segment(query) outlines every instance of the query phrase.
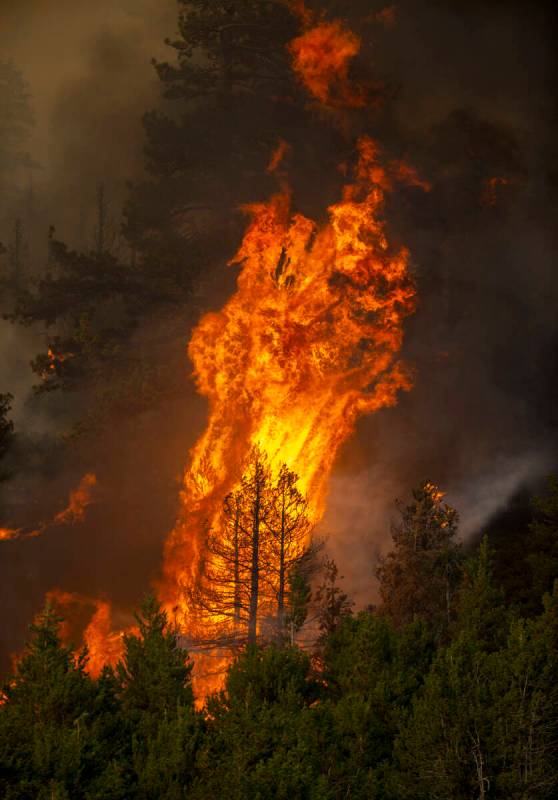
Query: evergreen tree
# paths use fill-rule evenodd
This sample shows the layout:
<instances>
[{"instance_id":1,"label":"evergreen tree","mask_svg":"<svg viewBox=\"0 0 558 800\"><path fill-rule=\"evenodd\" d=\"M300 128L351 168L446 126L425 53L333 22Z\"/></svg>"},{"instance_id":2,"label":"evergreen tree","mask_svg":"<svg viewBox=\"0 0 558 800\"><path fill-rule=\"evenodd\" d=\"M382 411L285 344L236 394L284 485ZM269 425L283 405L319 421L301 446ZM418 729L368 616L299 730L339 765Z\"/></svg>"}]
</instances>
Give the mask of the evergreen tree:
<instances>
[{"instance_id":1,"label":"evergreen tree","mask_svg":"<svg viewBox=\"0 0 558 800\"><path fill-rule=\"evenodd\" d=\"M529 550L526 559L531 572L531 588L533 600L532 606L540 608L540 600L546 592L552 592L554 583L558 578L558 477L549 477L547 491L544 495L535 497L533 501L534 519L530 525L528 534Z\"/></svg>"},{"instance_id":2,"label":"evergreen tree","mask_svg":"<svg viewBox=\"0 0 558 800\"><path fill-rule=\"evenodd\" d=\"M97 681L97 691L92 712L91 735L95 743L97 769L91 775L85 795L87 800L105 800L108 796L112 800L127 800L134 795L137 785L137 779L132 766L132 759L134 728L130 720L123 710L119 695L120 683L112 667L105 666Z\"/></svg>"},{"instance_id":3,"label":"evergreen tree","mask_svg":"<svg viewBox=\"0 0 558 800\"><path fill-rule=\"evenodd\" d=\"M412 715L404 725L396 745L398 769L392 788L394 797L416 799L436 797L457 800L472 797L535 800L554 797L558 785L555 765L558 712L556 685L556 622L555 601L549 601L547 615L538 621L529 622L516 618L504 608L502 595L492 586L487 548L484 543L475 561L468 566L469 577L461 593L454 640L439 651L422 689L414 699Z\"/></svg>"},{"instance_id":4,"label":"evergreen tree","mask_svg":"<svg viewBox=\"0 0 558 800\"><path fill-rule=\"evenodd\" d=\"M207 738L198 762L200 772L192 793L192 798L227 797L236 800L254 798L320 797L311 793L318 779L320 754L313 719L312 705L318 697L319 687L311 675L309 657L295 648L273 645L266 648L252 645L232 665L227 677L224 691L208 702L209 717Z\"/></svg>"},{"instance_id":5,"label":"evergreen tree","mask_svg":"<svg viewBox=\"0 0 558 800\"><path fill-rule=\"evenodd\" d=\"M25 280L25 271L27 266L28 252L28 248L23 224L19 216L14 222L12 239L8 247L8 264L10 285L16 288L24 286Z\"/></svg>"},{"instance_id":6,"label":"evergreen tree","mask_svg":"<svg viewBox=\"0 0 558 800\"><path fill-rule=\"evenodd\" d=\"M456 595L456 612L451 631L454 637L469 636L488 650L498 648L504 645L512 613L505 603L504 592L494 583L492 555L486 536L481 542L477 552L462 564L460 583Z\"/></svg>"},{"instance_id":7,"label":"evergreen tree","mask_svg":"<svg viewBox=\"0 0 558 800\"><path fill-rule=\"evenodd\" d=\"M279 635L283 634L285 626L288 584L290 574L300 565L298 572L301 578L301 559L306 554L306 562L311 558L306 546L310 536L311 526L308 516L308 503L297 487L298 476L283 465L271 491L271 512L268 524L270 540L271 579L277 600L277 623Z\"/></svg>"},{"instance_id":8,"label":"evergreen tree","mask_svg":"<svg viewBox=\"0 0 558 800\"><path fill-rule=\"evenodd\" d=\"M452 616L454 595L459 576L459 565L462 557L460 545L454 541L457 533L458 513L442 501L443 494L432 482L425 482L412 492L413 500L408 506L399 501L397 505L401 516L401 522L392 528L394 548L386 557L382 558L376 572L379 581L383 612L390 616L397 626L405 626L417 616L427 620L441 633L448 628Z\"/></svg>"},{"instance_id":9,"label":"evergreen tree","mask_svg":"<svg viewBox=\"0 0 558 800\"><path fill-rule=\"evenodd\" d=\"M315 594L315 599L317 606L317 616L319 628L321 633L320 641L324 642L329 635L334 633L346 617L352 614L353 603L338 584L338 569L334 560L326 558L323 563L323 580Z\"/></svg>"},{"instance_id":10,"label":"evergreen tree","mask_svg":"<svg viewBox=\"0 0 558 800\"><path fill-rule=\"evenodd\" d=\"M191 708L193 703L191 680L192 665L185 650L180 645L178 631L169 625L166 612L162 610L153 595L148 595L144 600L136 617L138 632L124 636L124 656L117 666L117 674L119 682L119 693L123 708L127 713L155 719L166 713L176 712L177 707Z\"/></svg>"},{"instance_id":11,"label":"evergreen tree","mask_svg":"<svg viewBox=\"0 0 558 800\"><path fill-rule=\"evenodd\" d=\"M269 629L269 634L280 638L284 636L287 611L289 574L304 561L308 570L312 551L308 544L310 526L306 513L307 503L296 487L297 476L283 466L275 479L265 456L257 447L251 453L239 487L224 500L221 524L207 534L205 546L205 560L202 581L192 597L198 609L206 618L212 637L234 646L247 642L253 643ZM215 628L214 618L220 620Z\"/></svg>"},{"instance_id":12,"label":"evergreen tree","mask_svg":"<svg viewBox=\"0 0 558 800\"><path fill-rule=\"evenodd\" d=\"M163 798L178 800L185 797L194 773L194 761L200 733L200 720L193 707L193 693L191 681L192 664L179 642L178 631L168 624L167 616L153 596L149 595L144 600L136 617L138 633L125 636L123 659L117 664L118 694L124 719L131 736L131 751L130 758L136 787L135 796L144 800L157 800Z\"/></svg>"},{"instance_id":13,"label":"evergreen tree","mask_svg":"<svg viewBox=\"0 0 558 800\"><path fill-rule=\"evenodd\" d=\"M0 707L0 788L3 797L17 798L82 797L88 774L95 769L95 748L90 729L90 717L94 706L95 686L85 673L87 657L85 651L76 657L72 649L62 644L59 633L61 619L48 604L31 627L31 637L21 658L17 663L14 673L6 682L3 689L4 701Z\"/></svg>"},{"instance_id":14,"label":"evergreen tree","mask_svg":"<svg viewBox=\"0 0 558 800\"><path fill-rule=\"evenodd\" d=\"M334 633L327 637L322 655L323 673L328 689L327 697L317 710L318 724L322 739L322 770L328 777L326 798L354 797L361 799L385 796L386 773L391 763L394 743L402 721L406 716L413 697L421 685L431 662L435 649L431 633L424 622L417 621L403 631L397 631L386 617L366 612L353 616L347 616Z\"/></svg>"},{"instance_id":15,"label":"evergreen tree","mask_svg":"<svg viewBox=\"0 0 558 800\"><path fill-rule=\"evenodd\" d=\"M546 594L544 614L536 620L517 619L512 622L506 645L494 660L492 680L492 741L495 795L504 798L542 800L555 797L558 789L558 591L552 596Z\"/></svg>"},{"instance_id":16,"label":"evergreen tree","mask_svg":"<svg viewBox=\"0 0 558 800\"><path fill-rule=\"evenodd\" d=\"M310 576L314 570L314 564L308 565L307 560L303 557L290 571L288 575L288 584L287 603L285 621L285 632L291 645L295 645L295 637L302 629L307 619L309 607L312 597L312 591L310 581ZM314 555L310 550L310 559Z\"/></svg>"}]
</instances>

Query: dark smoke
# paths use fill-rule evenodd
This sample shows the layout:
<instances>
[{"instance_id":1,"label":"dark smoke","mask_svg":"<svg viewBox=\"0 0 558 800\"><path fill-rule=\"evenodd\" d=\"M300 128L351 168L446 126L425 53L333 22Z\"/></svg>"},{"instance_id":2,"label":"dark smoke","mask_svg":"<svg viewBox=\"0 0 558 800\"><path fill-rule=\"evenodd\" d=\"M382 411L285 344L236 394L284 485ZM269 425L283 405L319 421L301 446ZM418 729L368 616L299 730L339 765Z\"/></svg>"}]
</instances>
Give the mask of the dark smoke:
<instances>
[{"instance_id":1,"label":"dark smoke","mask_svg":"<svg viewBox=\"0 0 558 800\"><path fill-rule=\"evenodd\" d=\"M438 482L461 513L463 537L478 534L522 486L532 490L557 463L557 419L556 411L558 323L555 312L558 297L557 246L554 222L557 207L555 57L556 16L550 3L417 4L397 4L397 25L370 50L383 78L399 88L388 120L381 139L409 158L434 185L428 197L413 189L393 199L390 216L395 234L410 247L415 261L420 300L419 310L408 326L406 356L417 369L415 388L394 411L386 410L361 422L333 486L326 529L349 532L348 547L334 547L340 562L364 597L374 587L368 561L352 555L367 541L370 555L389 546L389 521L394 509L388 498L408 496L409 488L426 477ZM495 176L507 179L491 199L487 194L487 181Z\"/></svg>"}]
</instances>

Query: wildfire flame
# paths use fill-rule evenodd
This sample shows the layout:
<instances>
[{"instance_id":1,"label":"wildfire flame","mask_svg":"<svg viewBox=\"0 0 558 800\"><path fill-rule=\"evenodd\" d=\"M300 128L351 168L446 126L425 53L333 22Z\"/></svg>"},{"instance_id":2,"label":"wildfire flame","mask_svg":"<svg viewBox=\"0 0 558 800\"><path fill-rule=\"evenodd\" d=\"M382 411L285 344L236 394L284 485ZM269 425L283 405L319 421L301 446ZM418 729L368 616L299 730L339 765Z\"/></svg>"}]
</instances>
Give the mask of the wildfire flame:
<instances>
[{"instance_id":1,"label":"wildfire flame","mask_svg":"<svg viewBox=\"0 0 558 800\"><path fill-rule=\"evenodd\" d=\"M509 187L511 182L508 178L500 176L494 176L485 181L481 197L481 204L488 207L496 207L501 198L504 187Z\"/></svg>"},{"instance_id":2,"label":"wildfire flame","mask_svg":"<svg viewBox=\"0 0 558 800\"><path fill-rule=\"evenodd\" d=\"M98 482L95 473L87 473L80 481L77 487L71 491L67 507L55 515L51 520L42 523L35 529L27 531L23 528L0 528L0 541L24 538L31 538L39 536L48 529L56 525L69 525L84 522L86 509L93 501L92 491Z\"/></svg>"},{"instance_id":3,"label":"wildfire flame","mask_svg":"<svg viewBox=\"0 0 558 800\"><path fill-rule=\"evenodd\" d=\"M87 473L81 480L77 488L71 491L67 508L55 515L51 524L72 524L84 521L86 508L93 502L92 497L92 490L97 484L97 479L95 474L91 473Z\"/></svg>"},{"instance_id":4,"label":"wildfire flame","mask_svg":"<svg viewBox=\"0 0 558 800\"><path fill-rule=\"evenodd\" d=\"M73 617L72 611L92 612L91 617L84 630L82 636L83 642L88 651L87 672L94 677L98 676L105 665L115 665L123 654L123 637L125 632L131 632L136 629L131 628L126 631L113 632L112 627L112 611L110 603L105 599L89 597L76 593L53 589L47 593L46 599L62 611ZM66 622L61 632L64 639L70 638Z\"/></svg>"},{"instance_id":5,"label":"wildfire flame","mask_svg":"<svg viewBox=\"0 0 558 800\"><path fill-rule=\"evenodd\" d=\"M277 171L284 159L288 152L290 148L288 143L283 140L280 140L278 145L272 154L272 155L267 167L267 172L271 174Z\"/></svg>"},{"instance_id":6,"label":"wildfire flame","mask_svg":"<svg viewBox=\"0 0 558 800\"><path fill-rule=\"evenodd\" d=\"M13 529L4 527L0 527L0 541L4 541L11 540L19 538L23 532L23 529Z\"/></svg>"},{"instance_id":7,"label":"wildfire flame","mask_svg":"<svg viewBox=\"0 0 558 800\"><path fill-rule=\"evenodd\" d=\"M407 249L390 247L382 217L385 192L392 187L392 178L381 165L378 147L366 137L358 143L359 156L355 181L345 186L342 200L329 208L329 221L321 225L291 210L290 196L285 192L245 210L253 217L239 251L231 263L242 263L237 292L220 312L205 315L192 335L189 350L199 391L210 400L209 426L191 452L191 465L185 474L180 521L166 543L161 596L180 624L190 631L195 625L186 599L199 574L204 530L218 526L223 500L240 478L243 463L254 445L263 450L275 472L284 463L299 476L299 489L308 497L310 518L315 524L323 514L329 475L341 444L349 437L359 416L396 403L397 391L411 389L410 373L397 357L403 341L403 319L414 310L415 290L409 271Z\"/></svg>"},{"instance_id":8,"label":"wildfire flame","mask_svg":"<svg viewBox=\"0 0 558 800\"><path fill-rule=\"evenodd\" d=\"M361 90L352 88L349 81L349 66L351 61L359 52L361 45L360 38L352 31L344 27L340 21L320 23L293 40L289 46L293 61L293 68L308 91L324 105L340 105L344 107L362 107L366 102L365 94Z\"/></svg>"}]
</instances>

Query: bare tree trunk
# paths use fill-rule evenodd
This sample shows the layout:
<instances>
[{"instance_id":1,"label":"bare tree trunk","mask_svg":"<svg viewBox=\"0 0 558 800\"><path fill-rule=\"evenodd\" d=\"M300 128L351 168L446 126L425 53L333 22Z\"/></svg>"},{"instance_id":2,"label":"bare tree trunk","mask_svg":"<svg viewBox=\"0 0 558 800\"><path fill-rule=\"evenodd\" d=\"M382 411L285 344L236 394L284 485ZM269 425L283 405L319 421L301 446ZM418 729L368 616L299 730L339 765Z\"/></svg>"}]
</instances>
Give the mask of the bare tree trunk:
<instances>
[{"instance_id":1,"label":"bare tree trunk","mask_svg":"<svg viewBox=\"0 0 558 800\"><path fill-rule=\"evenodd\" d=\"M286 530L285 497L283 493L281 513L280 538L279 569L278 604L277 614L278 626L279 633L283 630L284 620L285 594L286 575L285 574L285 544Z\"/></svg>"},{"instance_id":2,"label":"bare tree trunk","mask_svg":"<svg viewBox=\"0 0 558 800\"><path fill-rule=\"evenodd\" d=\"M236 628L240 623L241 604L240 591L240 573L239 550L239 536L240 510L239 501L237 497L235 507L234 536L234 623Z\"/></svg>"},{"instance_id":3,"label":"bare tree trunk","mask_svg":"<svg viewBox=\"0 0 558 800\"><path fill-rule=\"evenodd\" d=\"M259 562L260 526L261 496L261 490L260 467L256 464L255 473L255 479L256 483L253 510L251 574L248 630L248 642L253 644L256 640L257 632L257 622L259 591L259 571L260 567Z\"/></svg>"},{"instance_id":4,"label":"bare tree trunk","mask_svg":"<svg viewBox=\"0 0 558 800\"><path fill-rule=\"evenodd\" d=\"M487 795L487 791L490 787L490 782L485 772L485 766L484 757L481 746L479 735L475 728L475 735L472 737L473 741L473 756L477 773L478 791L479 791L478 800L486 800Z\"/></svg>"}]
</instances>

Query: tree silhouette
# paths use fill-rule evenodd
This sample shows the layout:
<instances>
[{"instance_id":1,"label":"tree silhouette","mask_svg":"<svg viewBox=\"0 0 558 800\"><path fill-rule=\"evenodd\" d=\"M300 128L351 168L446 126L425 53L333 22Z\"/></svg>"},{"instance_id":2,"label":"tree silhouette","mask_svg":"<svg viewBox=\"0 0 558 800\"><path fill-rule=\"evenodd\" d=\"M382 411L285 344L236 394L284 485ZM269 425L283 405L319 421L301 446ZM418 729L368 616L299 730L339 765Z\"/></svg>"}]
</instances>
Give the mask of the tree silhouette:
<instances>
[{"instance_id":1,"label":"tree silhouette","mask_svg":"<svg viewBox=\"0 0 558 800\"><path fill-rule=\"evenodd\" d=\"M193 596L194 603L220 638L236 644L246 641L253 644L261 632L263 619L272 619L276 632L283 633L288 608L289 576L307 553L311 527L307 514L307 502L296 486L297 476L283 465L275 479L264 454L256 447L252 452L238 488L226 497L219 522L207 535L202 579Z\"/></svg>"},{"instance_id":2,"label":"tree silhouette","mask_svg":"<svg viewBox=\"0 0 558 800\"><path fill-rule=\"evenodd\" d=\"M315 595L315 599L318 605L318 622L321 633L320 640L322 641L337 630L343 619L351 614L353 604L346 593L338 586L338 567L333 559L326 558L323 564L324 578Z\"/></svg>"},{"instance_id":3,"label":"tree silhouette","mask_svg":"<svg viewBox=\"0 0 558 800\"><path fill-rule=\"evenodd\" d=\"M462 557L460 545L454 540L457 534L458 512L442 501L443 494L433 482L426 481L412 492L413 500L408 506L398 501L397 505L401 515L401 522L392 529L394 549L381 560L376 573L379 580L383 611L389 615L397 626L405 626L417 616L426 619L440 630L446 630L451 617L453 596L459 573L458 567Z\"/></svg>"}]
</instances>

